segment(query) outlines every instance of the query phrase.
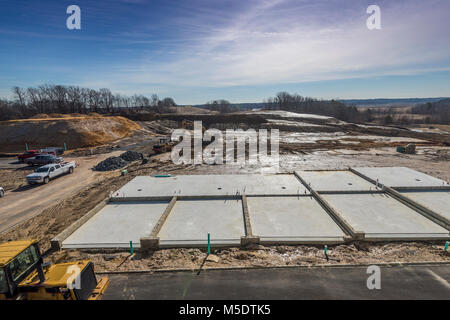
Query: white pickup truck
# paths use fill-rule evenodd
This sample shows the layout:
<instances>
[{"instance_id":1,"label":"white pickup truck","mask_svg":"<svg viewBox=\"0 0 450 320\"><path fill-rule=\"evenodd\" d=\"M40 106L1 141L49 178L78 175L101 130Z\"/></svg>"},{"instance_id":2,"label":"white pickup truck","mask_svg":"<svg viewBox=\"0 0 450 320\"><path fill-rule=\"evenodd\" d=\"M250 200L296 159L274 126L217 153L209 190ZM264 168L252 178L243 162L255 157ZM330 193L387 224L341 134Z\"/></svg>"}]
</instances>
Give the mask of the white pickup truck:
<instances>
[{"instance_id":1,"label":"white pickup truck","mask_svg":"<svg viewBox=\"0 0 450 320\"><path fill-rule=\"evenodd\" d=\"M50 164L37 168L34 173L27 175L26 179L29 184L43 183L46 184L52 179L64 174L69 173L69 174L73 173L74 169L76 166L75 162L67 162L63 163L58 163Z\"/></svg>"}]
</instances>

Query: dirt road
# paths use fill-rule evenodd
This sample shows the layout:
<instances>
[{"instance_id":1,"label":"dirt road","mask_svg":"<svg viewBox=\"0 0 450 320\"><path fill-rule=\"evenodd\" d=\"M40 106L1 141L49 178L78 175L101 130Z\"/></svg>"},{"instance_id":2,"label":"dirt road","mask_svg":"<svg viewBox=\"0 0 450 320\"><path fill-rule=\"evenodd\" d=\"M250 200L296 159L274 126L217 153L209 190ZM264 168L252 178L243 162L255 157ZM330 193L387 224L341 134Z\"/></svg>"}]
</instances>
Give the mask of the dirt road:
<instances>
[{"instance_id":1,"label":"dirt road","mask_svg":"<svg viewBox=\"0 0 450 320\"><path fill-rule=\"evenodd\" d=\"M65 158L66 161L74 161L78 164L74 173L70 175L65 175L53 180L48 185L23 186L6 193L5 197L0 199L0 233L3 233L14 226L31 218L38 214L48 207L78 192L92 183L100 181L112 173L93 172L91 168L99 162L111 156L118 156L122 151L118 151L113 153L74 158Z\"/></svg>"}]
</instances>

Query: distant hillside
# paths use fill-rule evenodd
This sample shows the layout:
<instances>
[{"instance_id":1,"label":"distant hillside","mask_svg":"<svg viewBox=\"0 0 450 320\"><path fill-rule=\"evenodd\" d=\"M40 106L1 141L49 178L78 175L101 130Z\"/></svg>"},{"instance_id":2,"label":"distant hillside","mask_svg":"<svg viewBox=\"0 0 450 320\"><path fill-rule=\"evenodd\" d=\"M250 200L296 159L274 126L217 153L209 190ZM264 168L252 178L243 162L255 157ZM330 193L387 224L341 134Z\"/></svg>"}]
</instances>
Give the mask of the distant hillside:
<instances>
[{"instance_id":1,"label":"distant hillside","mask_svg":"<svg viewBox=\"0 0 450 320\"><path fill-rule=\"evenodd\" d=\"M352 105L358 107L376 107L397 106L410 107L422 104L436 102L447 98L437 97L439 98L409 98L391 99L387 98L369 99L342 99L336 100L347 105ZM258 103L230 103L231 106L239 108L240 110L244 110L259 109L264 107L264 103L260 102ZM193 105L193 107L200 108L206 108L206 104L199 105Z\"/></svg>"},{"instance_id":2,"label":"distant hillside","mask_svg":"<svg viewBox=\"0 0 450 320\"><path fill-rule=\"evenodd\" d=\"M262 102L260 103L231 103L230 106L235 107L236 107L241 110L248 110L264 108L263 107L264 104ZM193 107L200 108L205 108L208 106L205 104L201 104L203 105L193 105Z\"/></svg>"},{"instance_id":3,"label":"distant hillside","mask_svg":"<svg viewBox=\"0 0 450 320\"><path fill-rule=\"evenodd\" d=\"M390 99L383 98L375 99L344 99L338 100L348 105L352 105L364 107L373 106L371 107L399 106L413 106L421 104L428 103L436 102L447 98L439 97L437 98L412 98Z\"/></svg>"}]
</instances>

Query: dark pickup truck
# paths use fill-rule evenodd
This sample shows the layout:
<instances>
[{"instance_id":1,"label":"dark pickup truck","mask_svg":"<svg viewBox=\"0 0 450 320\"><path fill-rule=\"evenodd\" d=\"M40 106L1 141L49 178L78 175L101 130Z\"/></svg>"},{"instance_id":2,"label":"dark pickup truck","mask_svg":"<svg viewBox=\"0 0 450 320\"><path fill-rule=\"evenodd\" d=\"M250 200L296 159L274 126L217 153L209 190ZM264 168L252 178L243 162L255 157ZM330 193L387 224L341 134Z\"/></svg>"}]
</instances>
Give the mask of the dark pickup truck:
<instances>
[{"instance_id":1,"label":"dark pickup truck","mask_svg":"<svg viewBox=\"0 0 450 320\"><path fill-rule=\"evenodd\" d=\"M60 163L64 161L62 157L57 157L53 155L47 154L42 154L36 156L32 158L25 159L25 163L32 166L37 165L41 166L54 163Z\"/></svg>"}]
</instances>

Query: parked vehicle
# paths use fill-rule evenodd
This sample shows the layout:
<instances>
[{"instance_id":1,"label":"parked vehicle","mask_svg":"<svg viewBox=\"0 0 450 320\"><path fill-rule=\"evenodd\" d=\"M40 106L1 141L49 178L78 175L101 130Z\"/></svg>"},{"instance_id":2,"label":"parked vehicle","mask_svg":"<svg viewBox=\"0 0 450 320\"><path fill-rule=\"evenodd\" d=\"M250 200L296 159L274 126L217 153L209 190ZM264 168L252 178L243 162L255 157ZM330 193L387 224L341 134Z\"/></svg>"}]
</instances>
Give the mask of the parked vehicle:
<instances>
[{"instance_id":1,"label":"parked vehicle","mask_svg":"<svg viewBox=\"0 0 450 320\"><path fill-rule=\"evenodd\" d=\"M64 148L50 147L39 150L43 153L54 154L56 156L58 156L64 154Z\"/></svg>"},{"instance_id":2,"label":"parked vehicle","mask_svg":"<svg viewBox=\"0 0 450 320\"><path fill-rule=\"evenodd\" d=\"M28 150L28 151L22 154L18 155L18 161L21 162L22 162L26 159L34 157L39 154L40 154L39 150Z\"/></svg>"},{"instance_id":3,"label":"parked vehicle","mask_svg":"<svg viewBox=\"0 0 450 320\"><path fill-rule=\"evenodd\" d=\"M18 161L21 162L25 162L26 159L32 158L38 156L36 155L50 154L56 156L57 154L55 150L52 150L44 151L45 149L43 150L29 150L26 152L22 154L18 155Z\"/></svg>"},{"instance_id":4,"label":"parked vehicle","mask_svg":"<svg viewBox=\"0 0 450 320\"><path fill-rule=\"evenodd\" d=\"M0 198L4 196L5 192L5 191L1 186L0 188Z\"/></svg>"},{"instance_id":5,"label":"parked vehicle","mask_svg":"<svg viewBox=\"0 0 450 320\"><path fill-rule=\"evenodd\" d=\"M26 179L29 184L43 183L46 184L52 179L65 174L69 174L73 173L74 169L76 166L75 162L65 162L67 163L49 164L36 169L34 173L27 175Z\"/></svg>"},{"instance_id":6,"label":"parked vehicle","mask_svg":"<svg viewBox=\"0 0 450 320\"><path fill-rule=\"evenodd\" d=\"M55 163L60 163L64 161L65 160L61 157L56 157L55 155L45 154L40 154L33 158L29 158L25 160L25 163L32 166L37 165L41 165L39 166Z\"/></svg>"}]
</instances>

